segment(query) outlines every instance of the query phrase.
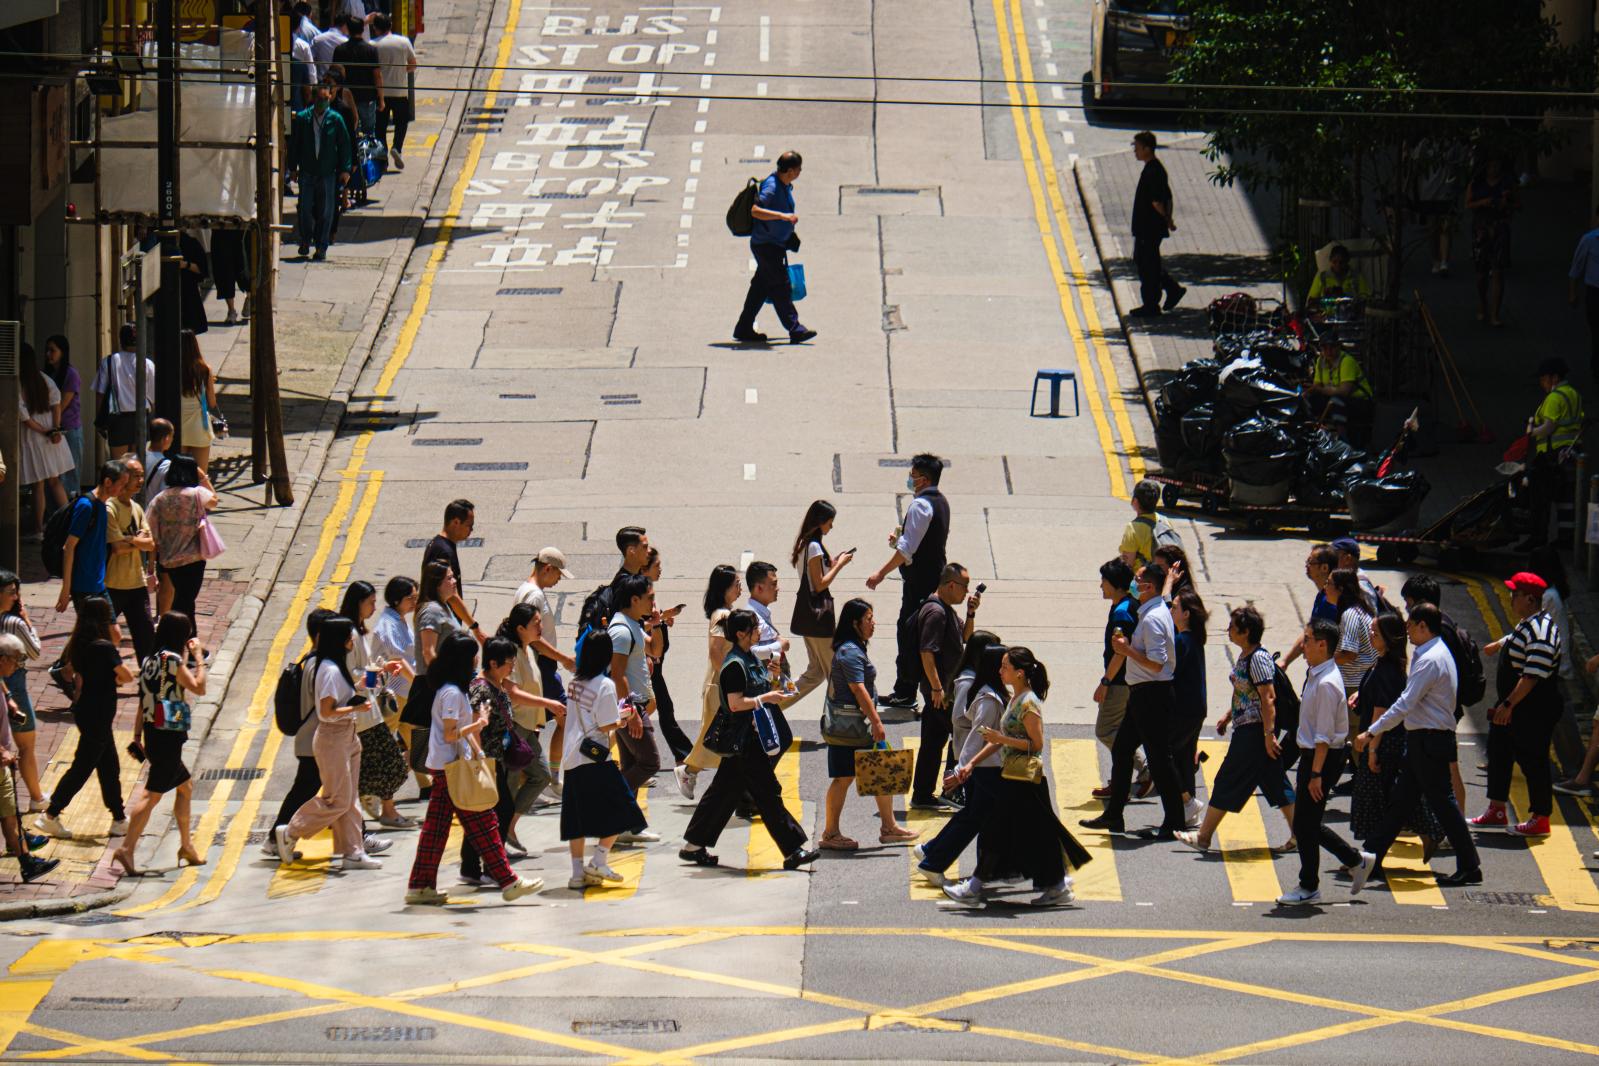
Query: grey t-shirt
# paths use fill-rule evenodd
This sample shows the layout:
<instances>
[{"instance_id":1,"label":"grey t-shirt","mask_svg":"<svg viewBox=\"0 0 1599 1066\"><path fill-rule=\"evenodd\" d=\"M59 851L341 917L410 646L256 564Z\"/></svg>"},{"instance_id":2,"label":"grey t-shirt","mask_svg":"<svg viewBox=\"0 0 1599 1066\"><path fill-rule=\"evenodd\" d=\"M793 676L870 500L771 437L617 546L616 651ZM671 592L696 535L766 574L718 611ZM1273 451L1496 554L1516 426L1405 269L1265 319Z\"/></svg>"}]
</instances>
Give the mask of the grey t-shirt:
<instances>
[{"instance_id":1,"label":"grey t-shirt","mask_svg":"<svg viewBox=\"0 0 1599 1066\"><path fill-rule=\"evenodd\" d=\"M435 632L441 641L451 633L463 627L448 607L436 601L431 601L421 606L414 615L414 629L419 656L422 643L421 636L424 632L431 631Z\"/></svg>"},{"instance_id":2,"label":"grey t-shirt","mask_svg":"<svg viewBox=\"0 0 1599 1066\"><path fill-rule=\"evenodd\" d=\"M612 642L613 654L623 654L627 656L625 674L630 694L641 695L654 698L646 649L647 638L640 623L625 615L618 613L613 618L609 626L608 632Z\"/></svg>"}]
</instances>

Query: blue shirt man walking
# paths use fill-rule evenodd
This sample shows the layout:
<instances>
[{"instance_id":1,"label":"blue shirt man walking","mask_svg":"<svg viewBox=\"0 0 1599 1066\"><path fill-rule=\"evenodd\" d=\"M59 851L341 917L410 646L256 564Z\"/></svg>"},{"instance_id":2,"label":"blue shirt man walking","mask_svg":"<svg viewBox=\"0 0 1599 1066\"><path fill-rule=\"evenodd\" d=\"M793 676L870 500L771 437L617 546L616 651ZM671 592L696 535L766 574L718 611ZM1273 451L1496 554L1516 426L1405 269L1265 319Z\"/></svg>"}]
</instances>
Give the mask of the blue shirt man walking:
<instances>
[{"instance_id":1,"label":"blue shirt man walking","mask_svg":"<svg viewBox=\"0 0 1599 1066\"><path fill-rule=\"evenodd\" d=\"M734 330L734 340L745 343L767 343L767 335L755 331L755 319L764 303L771 302L792 343L801 343L817 337L817 333L801 324L793 301L786 254L799 248L799 239L794 231L797 217L792 187L802 170L802 158L798 152L786 151L778 158L775 172L762 182L752 212L754 223L750 238L751 254L757 264L743 308Z\"/></svg>"}]
</instances>

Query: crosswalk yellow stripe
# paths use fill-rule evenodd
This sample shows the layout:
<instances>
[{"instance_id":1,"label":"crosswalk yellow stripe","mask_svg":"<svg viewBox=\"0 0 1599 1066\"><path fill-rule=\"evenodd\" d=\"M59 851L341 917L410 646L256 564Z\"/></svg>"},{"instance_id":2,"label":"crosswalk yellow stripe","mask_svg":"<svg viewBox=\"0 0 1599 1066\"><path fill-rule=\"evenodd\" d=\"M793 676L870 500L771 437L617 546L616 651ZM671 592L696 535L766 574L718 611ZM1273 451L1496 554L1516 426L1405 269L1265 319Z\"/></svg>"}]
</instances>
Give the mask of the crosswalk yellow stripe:
<instances>
[{"instance_id":1,"label":"crosswalk yellow stripe","mask_svg":"<svg viewBox=\"0 0 1599 1066\"><path fill-rule=\"evenodd\" d=\"M1217 830L1215 845L1220 848L1234 900L1238 902L1274 902L1282 893L1266 828L1257 801L1252 797L1239 813L1227 815ZM1200 741L1200 748L1210 756L1203 764L1208 789L1212 789L1227 747L1223 741Z\"/></svg>"},{"instance_id":2,"label":"crosswalk yellow stripe","mask_svg":"<svg viewBox=\"0 0 1599 1066\"><path fill-rule=\"evenodd\" d=\"M1528 848L1555 903L1560 909L1599 912L1599 889L1560 806L1557 802L1550 817L1550 835L1543 838L1527 839ZM1529 817L1529 801L1525 781L1518 769L1512 780L1511 799L1516 813L1523 818Z\"/></svg>"},{"instance_id":3,"label":"crosswalk yellow stripe","mask_svg":"<svg viewBox=\"0 0 1599 1066\"><path fill-rule=\"evenodd\" d=\"M1099 814L1103 806L1088 794L1101 781L1097 739L1056 739L1051 742L1051 766L1057 806L1063 821L1071 829L1081 817L1091 817ZM1073 831L1079 840L1092 855L1092 861L1080 870L1072 871L1075 895L1080 900L1120 902L1123 897L1115 857L1113 838L1101 833ZM1075 804L1068 798L1081 796Z\"/></svg>"},{"instance_id":4,"label":"crosswalk yellow stripe","mask_svg":"<svg viewBox=\"0 0 1599 1066\"><path fill-rule=\"evenodd\" d=\"M746 870L749 877L758 877L781 871L783 855L771 836L763 821L750 826L746 857ZM803 804L800 799L800 762L797 741L781 757L775 770L785 804L792 811L798 809L801 825L806 824Z\"/></svg>"},{"instance_id":5,"label":"crosswalk yellow stripe","mask_svg":"<svg viewBox=\"0 0 1599 1066\"><path fill-rule=\"evenodd\" d=\"M609 866L623 877L622 881L586 888L583 892L584 901L615 901L629 898L636 894L644 871L646 854L644 847L633 847L626 851L614 851L610 853ZM645 784L638 792L637 801L641 811L647 816L649 808L649 785Z\"/></svg>"},{"instance_id":6,"label":"crosswalk yellow stripe","mask_svg":"<svg viewBox=\"0 0 1599 1066\"><path fill-rule=\"evenodd\" d=\"M906 823L908 828L921 834L920 843L930 840L947 824L948 813L909 809L909 791L905 794L907 802ZM941 889L928 883L917 870L917 861L913 848L906 848L909 872L909 899L916 901L928 901L941 900L945 898ZM920 747L916 741L906 741L901 747L911 752L913 760ZM959 866L956 862L945 874L952 881L959 876ZM868 797L867 802L876 802Z\"/></svg>"},{"instance_id":7,"label":"crosswalk yellow stripe","mask_svg":"<svg viewBox=\"0 0 1599 1066\"><path fill-rule=\"evenodd\" d=\"M1422 860L1422 848L1419 840L1406 837L1395 841L1384 858L1384 875L1393 899L1398 904L1441 906L1447 903L1433 877L1427 875L1428 867ZM1411 863L1421 876L1410 876L1400 871L1412 868ZM1406 860L1406 867L1395 867L1395 860Z\"/></svg>"},{"instance_id":8,"label":"crosswalk yellow stripe","mask_svg":"<svg viewBox=\"0 0 1599 1066\"><path fill-rule=\"evenodd\" d=\"M302 859L292 864L280 864L271 877L267 892L268 900L315 893L321 888L326 878L328 863L333 853L333 837L330 829L323 829L312 836L295 842L295 850L301 853Z\"/></svg>"},{"instance_id":9,"label":"crosswalk yellow stripe","mask_svg":"<svg viewBox=\"0 0 1599 1066\"><path fill-rule=\"evenodd\" d=\"M121 838L107 840L112 816L101 802L96 778L92 775L59 818L72 835L72 839L55 839L39 853L40 857L61 860L61 867L54 876L56 880L81 881L92 875L108 844L121 847ZM75 732L72 741L59 745L50 762L41 772L41 786L47 794L56 792L59 780L71 763L77 738ZM142 767L125 751L132 738L131 730L114 730L114 744L120 762L121 780L130 784L123 792L131 797L131 784ZM26 789L21 788L19 776L19 808L26 806ZM30 832L34 832L32 817L26 817L23 822Z\"/></svg>"}]
</instances>

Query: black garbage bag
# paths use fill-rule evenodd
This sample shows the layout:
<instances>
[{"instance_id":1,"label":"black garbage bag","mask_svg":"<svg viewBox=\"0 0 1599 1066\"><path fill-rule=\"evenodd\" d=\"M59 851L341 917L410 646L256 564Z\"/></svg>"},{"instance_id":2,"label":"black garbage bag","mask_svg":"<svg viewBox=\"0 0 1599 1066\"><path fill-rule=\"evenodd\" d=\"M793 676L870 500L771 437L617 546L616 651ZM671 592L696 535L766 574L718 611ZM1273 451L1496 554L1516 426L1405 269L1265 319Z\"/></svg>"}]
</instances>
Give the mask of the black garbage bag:
<instances>
[{"instance_id":1,"label":"black garbage bag","mask_svg":"<svg viewBox=\"0 0 1599 1066\"><path fill-rule=\"evenodd\" d=\"M1238 358L1249 349L1257 345L1277 343L1280 337L1271 331L1255 330L1256 331L1222 333L1213 339L1213 352L1216 360L1225 365Z\"/></svg>"},{"instance_id":2,"label":"black garbage bag","mask_svg":"<svg viewBox=\"0 0 1599 1066\"><path fill-rule=\"evenodd\" d=\"M1286 381L1263 366L1244 360L1228 366L1219 376L1217 396L1219 400L1237 411L1253 413L1263 405L1297 405L1300 399L1298 390Z\"/></svg>"},{"instance_id":3,"label":"black garbage bag","mask_svg":"<svg viewBox=\"0 0 1599 1066\"><path fill-rule=\"evenodd\" d=\"M1271 455L1294 454L1296 458L1301 446L1294 435L1280 423L1259 417L1252 417L1228 429L1224 437L1224 450L1230 462L1234 457L1246 459Z\"/></svg>"},{"instance_id":4,"label":"black garbage bag","mask_svg":"<svg viewBox=\"0 0 1599 1066\"><path fill-rule=\"evenodd\" d=\"M1415 524L1421 503L1431 487L1420 472L1412 470L1394 473L1382 478L1360 477L1350 478L1346 487L1347 504L1353 528L1363 531L1378 532Z\"/></svg>"},{"instance_id":5,"label":"black garbage bag","mask_svg":"<svg viewBox=\"0 0 1599 1066\"><path fill-rule=\"evenodd\" d=\"M1345 505L1347 496L1346 483L1353 479L1366 479L1374 474L1376 464L1372 456L1318 427L1306 434L1303 458L1294 486L1294 496L1300 503L1317 507L1340 508Z\"/></svg>"},{"instance_id":6,"label":"black garbage bag","mask_svg":"<svg viewBox=\"0 0 1599 1066\"><path fill-rule=\"evenodd\" d=\"M1212 400L1215 394L1220 365L1213 360L1199 359L1188 363L1161 387L1161 399L1169 410L1180 416L1199 404Z\"/></svg>"},{"instance_id":7,"label":"black garbage bag","mask_svg":"<svg viewBox=\"0 0 1599 1066\"><path fill-rule=\"evenodd\" d=\"M1298 452L1288 451L1256 456L1246 456L1224 451L1226 471L1234 483L1242 483L1254 486L1282 486L1282 498L1286 499L1295 477L1299 461Z\"/></svg>"},{"instance_id":8,"label":"black garbage bag","mask_svg":"<svg viewBox=\"0 0 1599 1066\"><path fill-rule=\"evenodd\" d=\"M1216 423L1212 404L1200 404L1181 416L1180 435L1186 450L1196 459L1214 458L1219 459L1223 433L1227 427Z\"/></svg>"},{"instance_id":9,"label":"black garbage bag","mask_svg":"<svg viewBox=\"0 0 1599 1066\"><path fill-rule=\"evenodd\" d=\"M1246 350L1247 357L1258 361L1269 370L1291 381L1303 380L1309 376L1311 354L1299 348L1294 338L1278 338L1270 342L1252 345Z\"/></svg>"},{"instance_id":10,"label":"black garbage bag","mask_svg":"<svg viewBox=\"0 0 1599 1066\"><path fill-rule=\"evenodd\" d=\"M1156 400L1155 441L1160 464L1164 471L1175 474L1186 472L1193 464L1194 460L1182 437L1182 420L1180 415L1167 408L1163 401Z\"/></svg>"}]
</instances>

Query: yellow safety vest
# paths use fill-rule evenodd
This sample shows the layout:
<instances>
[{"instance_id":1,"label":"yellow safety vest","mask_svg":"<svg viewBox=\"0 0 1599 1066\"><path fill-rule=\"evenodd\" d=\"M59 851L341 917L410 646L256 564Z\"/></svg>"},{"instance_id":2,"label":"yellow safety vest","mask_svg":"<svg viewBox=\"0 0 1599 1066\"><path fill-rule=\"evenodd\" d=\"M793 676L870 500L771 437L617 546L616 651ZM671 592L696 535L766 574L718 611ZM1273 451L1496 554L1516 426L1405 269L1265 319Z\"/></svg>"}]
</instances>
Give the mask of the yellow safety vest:
<instances>
[{"instance_id":1,"label":"yellow safety vest","mask_svg":"<svg viewBox=\"0 0 1599 1066\"><path fill-rule=\"evenodd\" d=\"M1357 398L1372 398L1373 390L1358 361L1354 356L1344 353L1335 369L1328 368L1325 361L1318 356L1313 367L1313 383L1317 385L1337 386L1353 382L1355 386L1350 395Z\"/></svg>"},{"instance_id":2,"label":"yellow safety vest","mask_svg":"<svg viewBox=\"0 0 1599 1066\"><path fill-rule=\"evenodd\" d=\"M1555 422L1555 429L1549 436L1537 439L1535 443L1535 452L1557 451L1573 445L1577 440L1583 420L1583 408L1581 396L1568 382L1562 382L1549 392L1539 405L1534 416L1535 424Z\"/></svg>"}]
</instances>

